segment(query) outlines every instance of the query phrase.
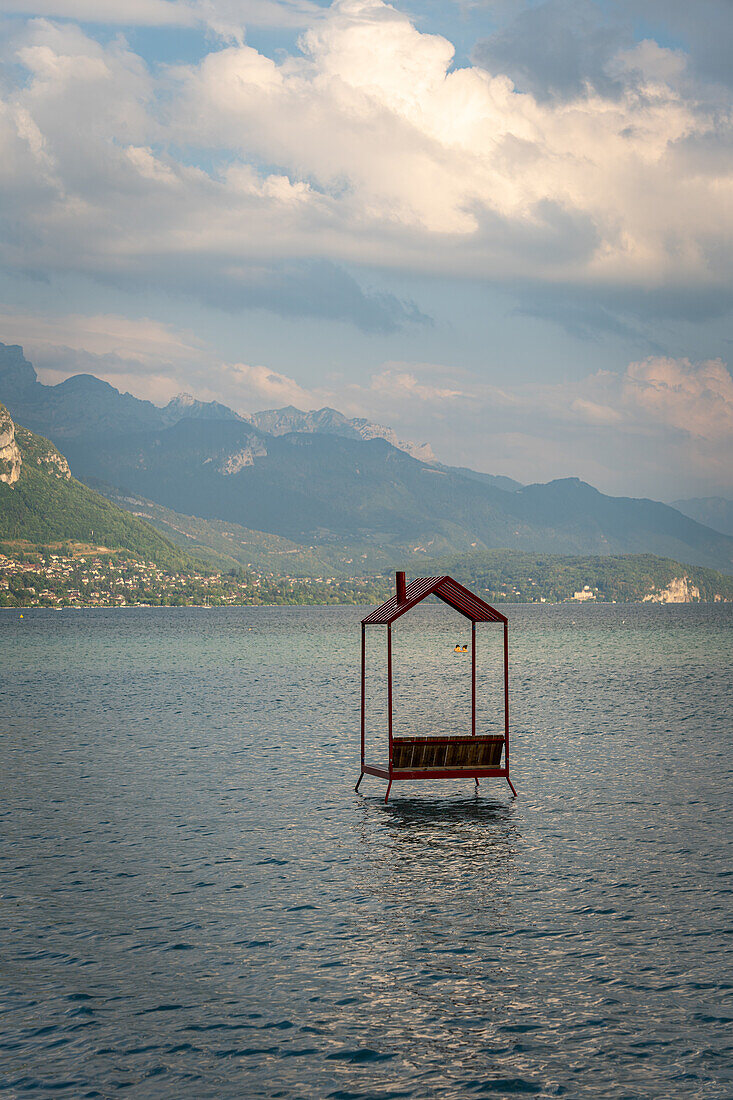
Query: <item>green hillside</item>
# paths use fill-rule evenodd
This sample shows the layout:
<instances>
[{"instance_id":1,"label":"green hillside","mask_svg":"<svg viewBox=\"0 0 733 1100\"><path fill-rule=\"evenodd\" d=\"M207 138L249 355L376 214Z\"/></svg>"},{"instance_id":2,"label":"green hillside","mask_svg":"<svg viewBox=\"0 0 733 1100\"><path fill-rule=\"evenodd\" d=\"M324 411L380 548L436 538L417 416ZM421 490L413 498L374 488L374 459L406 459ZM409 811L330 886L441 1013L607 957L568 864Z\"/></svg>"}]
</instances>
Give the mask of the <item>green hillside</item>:
<instances>
[{"instance_id":1,"label":"green hillside","mask_svg":"<svg viewBox=\"0 0 733 1100\"><path fill-rule=\"evenodd\" d=\"M326 556L307 547L276 535L250 529L230 521L209 520L176 512L139 495L121 490L102 482L95 482L94 487L117 506L148 522L167 538L217 569L228 570L241 567L263 573L293 577L311 577L338 572L350 576L354 570L335 570L333 562Z\"/></svg>"},{"instance_id":2,"label":"green hillside","mask_svg":"<svg viewBox=\"0 0 733 1100\"><path fill-rule=\"evenodd\" d=\"M411 571L422 570L425 564L425 551L381 544L377 538L350 541L335 539L313 547L270 533L247 528L232 521L209 519L174 511L145 497L91 478L91 486L121 508L148 522L169 539L215 568L225 570L240 567L262 573L295 578L313 578L324 575L342 579L350 578L381 577L396 568L404 567Z\"/></svg>"},{"instance_id":3,"label":"green hillside","mask_svg":"<svg viewBox=\"0 0 733 1100\"><path fill-rule=\"evenodd\" d=\"M126 550L135 555L168 569L183 569L198 565L191 556L174 545L148 524L122 510L96 492L71 477L66 460L49 441L15 424L15 441L21 457L20 476L12 485L0 479L0 540L10 541L21 540L31 543L53 543L67 540ZM0 420L5 424L12 423L4 406L0 405Z\"/></svg>"},{"instance_id":4,"label":"green hillside","mask_svg":"<svg viewBox=\"0 0 733 1100\"><path fill-rule=\"evenodd\" d=\"M524 553L510 550L496 550L482 553L447 557L424 563L437 574L447 573L488 599L499 602L562 601L587 588L596 600L611 602L641 601L666 589L676 580L686 578L691 588L699 590L700 601L733 600L733 577L708 568L683 564L674 560L650 555L572 556Z\"/></svg>"}]
</instances>

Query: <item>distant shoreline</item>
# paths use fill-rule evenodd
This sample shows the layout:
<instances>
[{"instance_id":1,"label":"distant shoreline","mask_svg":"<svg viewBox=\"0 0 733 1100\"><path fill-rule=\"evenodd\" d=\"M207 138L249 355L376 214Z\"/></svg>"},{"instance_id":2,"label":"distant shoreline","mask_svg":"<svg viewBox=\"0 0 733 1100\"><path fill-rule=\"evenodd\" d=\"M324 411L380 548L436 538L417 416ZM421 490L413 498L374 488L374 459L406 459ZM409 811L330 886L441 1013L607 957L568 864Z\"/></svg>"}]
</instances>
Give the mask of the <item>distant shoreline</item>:
<instances>
[{"instance_id":1,"label":"distant shoreline","mask_svg":"<svg viewBox=\"0 0 733 1100\"><path fill-rule=\"evenodd\" d=\"M60 607L27 605L14 607L1 606L0 612L53 612L150 610L161 611L205 610L214 611L242 609L252 610L282 608L346 608L373 607L374 603L277 603L208 605L196 604L176 605L172 604L82 605ZM553 608L566 607L610 607L712 607L733 606L733 600L703 600L672 602L641 600L615 601L578 601L567 599L560 601L515 601L509 602L495 601L495 606L508 608L523 607Z\"/></svg>"}]
</instances>

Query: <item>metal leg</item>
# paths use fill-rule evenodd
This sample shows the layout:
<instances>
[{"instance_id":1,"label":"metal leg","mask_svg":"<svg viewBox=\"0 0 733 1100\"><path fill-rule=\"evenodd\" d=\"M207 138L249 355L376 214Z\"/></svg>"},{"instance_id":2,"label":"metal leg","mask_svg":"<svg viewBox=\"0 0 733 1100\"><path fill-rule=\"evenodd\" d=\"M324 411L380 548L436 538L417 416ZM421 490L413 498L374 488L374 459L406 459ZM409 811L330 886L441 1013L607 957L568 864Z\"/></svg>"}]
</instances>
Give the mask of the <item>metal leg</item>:
<instances>
[{"instance_id":1,"label":"metal leg","mask_svg":"<svg viewBox=\"0 0 733 1100\"><path fill-rule=\"evenodd\" d=\"M358 781L355 787L355 792L358 792L361 782L365 773L363 772L362 772Z\"/></svg>"},{"instance_id":2,"label":"metal leg","mask_svg":"<svg viewBox=\"0 0 733 1100\"><path fill-rule=\"evenodd\" d=\"M478 794L479 786L480 786L478 777L475 777L475 782L476 794Z\"/></svg>"},{"instance_id":3,"label":"metal leg","mask_svg":"<svg viewBox=\"0 0 733 1100\"><path fill-rule=\"evenodd\" d=\"M506 778L509 785L512 791L514 797L517 797L517 793L515 788L507 774Z\"/></svg>"},{"instance_id":4,"label":"metal leg","mask_svg":"<svg viewBox=\"0 0 733 1100\"><path fill-rule=\"evenodd\" d=\"M391 778L388 783L387 792L386 790L385 799L385 805L388 801L388 799L392 783L392 782Z\"/></svg>"}]
</instances>

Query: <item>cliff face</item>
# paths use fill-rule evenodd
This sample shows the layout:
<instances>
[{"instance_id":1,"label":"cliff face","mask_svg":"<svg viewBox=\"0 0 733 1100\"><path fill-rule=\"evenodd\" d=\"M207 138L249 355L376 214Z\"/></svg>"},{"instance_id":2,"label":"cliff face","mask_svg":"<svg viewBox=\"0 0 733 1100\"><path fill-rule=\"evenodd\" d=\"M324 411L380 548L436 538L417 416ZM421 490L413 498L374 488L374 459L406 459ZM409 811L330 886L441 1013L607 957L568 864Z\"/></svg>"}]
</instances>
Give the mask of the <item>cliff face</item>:
<instances>
[{"instance_id":1,"label":"cliff face","mask_svg":"<svg viewBox=\"0 0 733 1100\"><path fill-rule=\"evenodd\" d=\"M26 470L34 466L44 473L66 480L71 479L71 473L66 459L52 444L21 427L17 428L5 406L0 403L0 481L12 487L19 481L24 465Z\"/></svg>"},{"instance_id":2,"label":"cliff face","mask_svg":"<svg viewBox=\"0 0 733 1100\"><path fill-rule=\"evenodd\" d=\"M21 453L15 438L15 426L6 408L0 404L0 481L12 486L17 482L20 476L22 461Z\"/></svg>"},{"instance_id":3,"label":"cliff face","mask_svg":"<svg viewBox=\"0 0 733 1100\"><path fill-rule=\"evenodd\" d=\"M265 445L255 443L253 446L247 447L233 452L226 456L217 467L219 473L226 477L237 473L242 469L254 464L255 458L266 456L267 452Z\"/></svg>"},{"instance_id":4,"label":"cliff face","mask_svg":"<svg viewBox=\"0 0 733 1100\"><path fill-rule=\"evenodd\" d=\"M686 576L674 578L667 587L642 597L644 602L665 603L688 603L699 602L701 594L699 588L691 582L690 577Z\"/></svg>"}]
</instances>

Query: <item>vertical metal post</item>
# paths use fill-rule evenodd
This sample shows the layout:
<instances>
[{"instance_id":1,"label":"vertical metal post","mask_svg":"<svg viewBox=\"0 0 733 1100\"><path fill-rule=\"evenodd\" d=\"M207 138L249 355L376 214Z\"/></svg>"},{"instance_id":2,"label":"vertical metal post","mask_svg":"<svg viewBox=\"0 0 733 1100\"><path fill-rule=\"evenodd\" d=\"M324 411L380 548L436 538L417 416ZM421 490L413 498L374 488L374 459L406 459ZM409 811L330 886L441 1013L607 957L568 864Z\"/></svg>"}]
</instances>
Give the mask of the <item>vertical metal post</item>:
<instances>
[{"instance_id":1,"label":"vertical metal post","mask_svg":"<svg viewBox=\"0 0 733 1100\"><path fill-rule=\"evenodd\" d=\"M366 660L365 645L365 625L362 621L361 628L361 736L361 765L360 776L355 787L355 791L357 792L364 776L365 756L365 689L366 685L365 664Z\"/></svg>"},{"instance_id":2,"label":"vertical metal post","mask_svg":"<svg viewBox=\"0 0 733 1100\"><path fill-rule=\"evenodd\" d=\"M508 623L505 622L503 627L504 669L504 700L505 722L505 766L508 772L509 764L509 692L508 669Z\"/></svg>"},{"instance_id":3,"label":"vertical metal post","mask_svg":"<svg viewBox=\"0 0 733 1100\"><path fill-rule=\"evenodd\" d=\"M509 685L508 662L508 623L504 622L504 689L505 711L505 768L507 781L515 797L516 797L516 790L509 777Z\"/></svg>"},{"instance_id":4,"label":"vertical metal post","mask_svg":"<svg viewBox=\"0 0 733 1100\"><path fill-rule=\"evenodd\" d=\"M472 639L471 643L472 663L471 675L472 679L471 683L472 687L472 709L471 713L472 725L472 736L476 736L476 623L472 620Z\"/></svg>"},{"instance_id":5,"label":"vertical metal post","mask_svg":"<svg viewBox=\"0 0 733 1100\"><path fill-rule=\"evenodd\" d=\"M471 687L472 691L471 704L471 712L472 736L476 737L476 623L472 619L471 656L472 665L471 672ZM479 783L478 776L474 776L475 781L476 793L478 795Z\"/></svg>"},{"instance_id":6,"label":"vertical metal post","mask_svg":"<svg viewBox=\"0 0 733 1100\"><path fill-rule=\"evenodd\" d=\"M388 689L388 727L389 749L389 771L391 777L393 757L393 692L392 669L392 641L391 624L388 624L387 647L387 667Z\"/></svg>"},{"instance_id":7,"label":"vertical metal post","mask_svg":"<svg viewBox=\"0 0 733 1100\"><path fill-rule=\"evenodd\" d=\"M361 767L363 772L365 760L365 700L366 678L366 651L365 640L366 628L364 623L362 623L361 632Z\"/></svg>"}]
</instances>

